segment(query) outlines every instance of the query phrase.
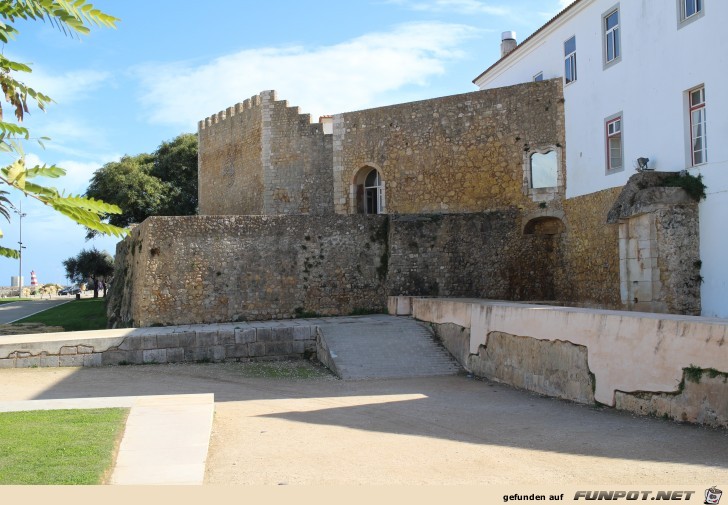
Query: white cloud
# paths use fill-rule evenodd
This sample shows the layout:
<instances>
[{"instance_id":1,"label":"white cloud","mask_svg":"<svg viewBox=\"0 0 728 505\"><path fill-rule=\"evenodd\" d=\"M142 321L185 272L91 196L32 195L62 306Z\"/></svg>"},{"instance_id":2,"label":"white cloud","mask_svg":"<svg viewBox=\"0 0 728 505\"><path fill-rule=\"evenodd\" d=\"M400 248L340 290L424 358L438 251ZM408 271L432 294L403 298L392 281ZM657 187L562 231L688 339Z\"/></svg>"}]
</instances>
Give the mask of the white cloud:
<instances>
[{"instance_id":1,"label":"white cloud","mask_svg":"<svg viewBox=\"0 0 728 505\"><path fill-rule=\"evenodd\" d=\"M22 80L29 86L42 93L49 96L55 101L61 104L66 104L83 97L99 87L111 78L111 73L93 70L75 70L57 74L51 74L40 68L34 67L32 73L22 76Z\"/></svg>"},{"instance_id":2,"label":"white cloud","mask_svg":"<svg viewBox=\"0 0 728 505\"><path fill-rule=\"evenodd\" d=\"M498 16L508 16L512 14L511 10L505 7L492 5L492 2L488 2L476 0L433 0L428 2L407 0L394 0L394 3L404 5L414 10L421 11L444 12L464 14L482 14Z\"/></svg>"},{"instance_id":3,"label":"white cloud","mask_svg":"<svg viewBox=\"0 0 728 505\"><path fill-rule=\"evenodd\" d=\"M151 122L180 125L186 128L195 127L198 121L264 90L275 89L279 97L301 107L315 119L322 114L329 114L381 105L387 94L411 85L425 86L429 79L445 72L447 62L464 56L457 48L465 39L474 35L476 30L468 25L436 23L407 23L387 32L368 34L339 44L315 48L295 47L262 48L239 51L200 65L184 62L158 66L147 65L136 70L144 88L141 100Z\"/></svg>"},{"instance_id":4,"label":"white cloud","mask_svg":"<svg viewBox=\"0 0 728 505\"><path fill-rule=\"evenodd\" d=\"M84 193L94 172L110 161L114 161L119 159L119 155L109 155L99 159L87 162L83 162L75 160L61 160L54 164L66 170L66 175L56 179L42 178L37 181L40 185L54 187L66 194L80 194ZM30 153L26 155L26 166L30 167L47 164L42 157L34 153Z\"/></svg>"}]
</instances>

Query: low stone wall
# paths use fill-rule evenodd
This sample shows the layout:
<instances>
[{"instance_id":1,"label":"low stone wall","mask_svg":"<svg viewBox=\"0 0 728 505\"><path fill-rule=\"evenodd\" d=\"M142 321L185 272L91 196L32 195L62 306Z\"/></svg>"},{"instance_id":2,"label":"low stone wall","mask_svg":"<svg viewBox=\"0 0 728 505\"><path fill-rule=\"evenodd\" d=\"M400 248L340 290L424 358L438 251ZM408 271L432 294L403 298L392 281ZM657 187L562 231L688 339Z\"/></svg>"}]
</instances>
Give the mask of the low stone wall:
<instances>
[{"instance_id":1,"label":"low stone wall","mask_svg":"<svg viewBox=\"0 0 728 505\"><path fill-rule=\"evenodd\" d=\"M73 339L63 333L16 336L11 341L0 344L0 368L63 367L90 367L107 365L187 362L204 362L239 361L315 357L318 327L301 319L285 325L278 323L235 324L204 326L181 326L175 327L73 332Z\"/></svg>"},{"instance_id":2,"label":"low stone wall","mask_svg":"<svg viewBox=\"0 0 728 505\"><path fill-rule=\"evenodd\" d=\"M623 410L728 428L728 320L675 315L599 310L478 300L389 297L389 313L403 315L409 313L419 320L431 323L445 345L467 370L482 376L541 393L585 403L597 402Z\"/></svg>"}]
</instances>

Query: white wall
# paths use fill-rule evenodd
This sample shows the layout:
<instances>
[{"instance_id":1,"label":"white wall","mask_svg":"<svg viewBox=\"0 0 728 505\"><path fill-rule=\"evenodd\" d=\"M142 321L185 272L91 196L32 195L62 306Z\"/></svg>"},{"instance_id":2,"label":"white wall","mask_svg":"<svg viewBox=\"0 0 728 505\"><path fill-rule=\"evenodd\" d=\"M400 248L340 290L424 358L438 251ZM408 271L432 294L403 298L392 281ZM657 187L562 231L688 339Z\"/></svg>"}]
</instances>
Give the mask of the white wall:
<instances>
[{"instance_id":1,"label":"white wall","mask_svg":"<svg viewBox=\"0 0 728 505\"><path fill-rule=\"evenodd\" d=\"M536 73L543 70L545 79L564 76L563 42L574 34L577 42L577 81L565 86L567 197L574 197L625 184L634 171L635 160L642 156L650 158L650 167L662 171L677 171L687 168L695 175L702 174L708 187L708 199L701 204L701 252L705 282L702 291L704 315L728 317L728 296L724 295L728 282L728 269L720 259L728 245L723 223L728 215L728 142L722 141L728 134L728 52L724 49L728 43L728 31L724 25L728 17L728 0L704 0L704 15L678 29L678 2L674 0L584 0L485 75L475 80L481 90L530 81ZM685 91L702 84L706 86L708 163L699 167L690 167L689 121ZM624 171L606 175L605 118L621 111L623 116ZM621 61L605 69L603 63L602 15L616 5L620 7Z\"/></svg>"}]
</instances>

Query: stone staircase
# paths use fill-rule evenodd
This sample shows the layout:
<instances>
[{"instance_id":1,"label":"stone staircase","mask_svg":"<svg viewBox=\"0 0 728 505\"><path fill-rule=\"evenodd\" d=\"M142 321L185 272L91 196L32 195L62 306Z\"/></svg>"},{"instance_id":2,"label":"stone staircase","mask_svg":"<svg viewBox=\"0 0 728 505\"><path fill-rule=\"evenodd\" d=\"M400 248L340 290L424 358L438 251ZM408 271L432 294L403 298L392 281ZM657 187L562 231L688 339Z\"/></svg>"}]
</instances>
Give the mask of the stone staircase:
<instances>
[{"instance_id":1,"label":"stone staircase","mask_svg":"<svg viewBox=\"0 0 728 505\"><path fill-rule=\"evenodd\" d=\"M441 344L437 342L431 330L414 319L382 315L342 318L320 324L317 345L318 358L340 378L352 380L361 379L415 377L457 374L462 368Z\"/></svg>"}]
</instances>

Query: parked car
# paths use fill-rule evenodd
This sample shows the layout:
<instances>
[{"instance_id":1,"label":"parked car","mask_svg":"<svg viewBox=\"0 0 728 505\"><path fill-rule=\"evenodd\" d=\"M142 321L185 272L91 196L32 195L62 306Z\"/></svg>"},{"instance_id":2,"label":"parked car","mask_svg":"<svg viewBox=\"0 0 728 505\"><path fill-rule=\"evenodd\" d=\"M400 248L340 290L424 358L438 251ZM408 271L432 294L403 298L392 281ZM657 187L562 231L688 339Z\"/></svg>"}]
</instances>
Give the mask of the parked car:
<instances>
[{"instance_id":1,"label":"parked car","mask_svg":"<svg viewBox=\"0 0 728 505\"><path fill-rule=\"evenodd\" d=\"M81 291L80 288L76 287L70 287L62 289L58 293L58 295L74 295L82 292Z\"/></svg>"}]
</instances>

